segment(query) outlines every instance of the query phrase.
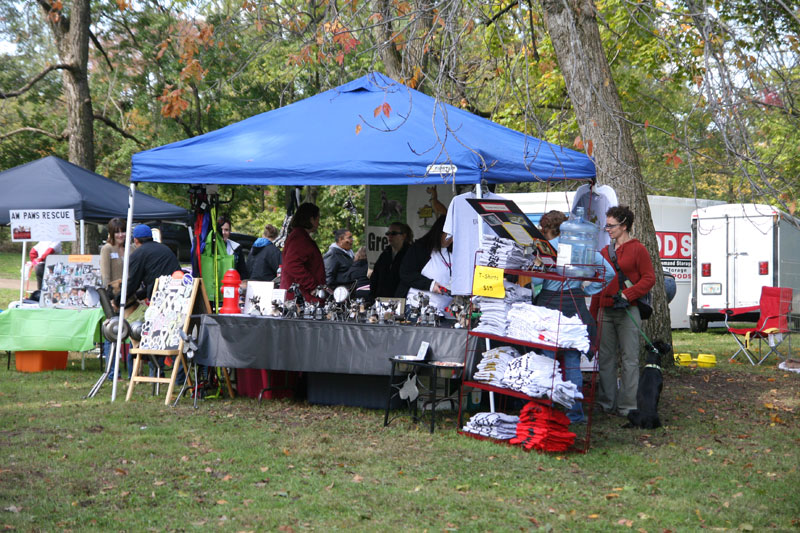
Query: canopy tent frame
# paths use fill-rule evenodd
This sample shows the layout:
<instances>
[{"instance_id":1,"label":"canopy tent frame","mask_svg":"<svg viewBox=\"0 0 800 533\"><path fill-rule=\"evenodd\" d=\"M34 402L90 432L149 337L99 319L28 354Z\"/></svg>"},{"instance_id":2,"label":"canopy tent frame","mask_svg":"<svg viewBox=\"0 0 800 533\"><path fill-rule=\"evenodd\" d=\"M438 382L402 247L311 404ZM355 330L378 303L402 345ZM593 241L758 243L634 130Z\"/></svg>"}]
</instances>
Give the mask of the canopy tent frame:
<instances>
[{"instance_id":1,"label":"canopy tent frame","mask_svg":"<svg viewBox=\"0 0 800 533\"><path fill-rule=\"evenodd\" d=\"M596 173L593 161L586 155L504 127L409 88L376 71L336 88L202 135L135 154L132 158L131 201L138 182L180 183L190 185L273 185L296 186L325 185L401 185L443 183L475 185L475 196L482 197L482 186L488 184L577 180L595 180ZM308 128L308 119L325 118L326 128ZM374 120L366 118L378 102ZM123 298L127 294L126 275L123 279ZM129 259L126 252L125 271ZM127 231L131 231L130 216Z\"/></svg>"}]
</instances>

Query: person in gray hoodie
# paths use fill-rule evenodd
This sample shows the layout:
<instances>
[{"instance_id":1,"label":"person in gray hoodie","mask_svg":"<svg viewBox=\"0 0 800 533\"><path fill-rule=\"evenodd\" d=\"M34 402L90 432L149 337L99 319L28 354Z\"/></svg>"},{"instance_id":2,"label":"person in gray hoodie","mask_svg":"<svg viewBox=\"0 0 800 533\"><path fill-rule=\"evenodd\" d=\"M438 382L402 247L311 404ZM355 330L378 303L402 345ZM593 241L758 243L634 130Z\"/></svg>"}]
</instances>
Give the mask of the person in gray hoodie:
<instances>
[{"instance_id":1,"label":"person in gray hoodie","mask_svg":"<svg viewBox=\"0 0 800 533\"><path fill-rule=\"evenodd\" d=\"M277 228L271 224L267 224L264 229L263 236L255 241L247 257L247 267L250 274L249 279L256 281L273 281L276 277L278 273L282 258L281 251L277 248L273 242L279 235Z\"/></svg>"}]
</instances>

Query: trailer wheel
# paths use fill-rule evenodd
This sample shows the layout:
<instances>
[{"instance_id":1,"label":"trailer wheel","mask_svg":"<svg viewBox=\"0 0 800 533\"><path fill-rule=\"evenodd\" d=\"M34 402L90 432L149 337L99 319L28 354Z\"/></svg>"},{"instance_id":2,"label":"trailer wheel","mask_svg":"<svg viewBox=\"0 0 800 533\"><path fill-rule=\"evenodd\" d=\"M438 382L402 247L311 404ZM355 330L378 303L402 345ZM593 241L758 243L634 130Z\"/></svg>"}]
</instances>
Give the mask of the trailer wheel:
<instances>
[{"instance_id":1,"label":"trailer wheel","mask_svg":"<svg viewBox=\"0 0 800 533\"><path fill-rule=\"evenodd\" d=\"M690 328L693 333L699 333L706 332L708 328L708 320L704 317L696 315L692 315L690 318Z\"/></svg>"}]
</instances>

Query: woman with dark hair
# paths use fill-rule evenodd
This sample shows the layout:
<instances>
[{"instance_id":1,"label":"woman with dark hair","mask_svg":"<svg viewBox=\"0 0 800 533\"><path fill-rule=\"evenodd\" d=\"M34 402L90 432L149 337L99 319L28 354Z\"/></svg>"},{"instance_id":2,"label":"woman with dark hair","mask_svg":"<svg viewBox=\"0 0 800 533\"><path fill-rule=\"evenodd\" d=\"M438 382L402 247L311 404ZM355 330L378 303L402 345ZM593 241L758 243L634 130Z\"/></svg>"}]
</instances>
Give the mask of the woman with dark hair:
<instances>
[{"instance_id":1,"label":"woman with dark hair","mask_svg":"<svg viewBox=\"0 0 800 533\"><path fill-rule=\"evenodd\" d=\"M400 281L400 266L413 240L413 232L407 224L400 222L392 222L385 234L389 244L383 251L375 263L370 280L370 299L381 297L395 297Z\"/></svg>"},{"instance_id":2,"label":"woman with dark hair","mask_svg":"<svg viewBox=\"0 0 800 533\"><path fill-rule=\"evenodd\" d=\"M230 239L232 229L232 225L230 219L227 215L220 215L217 219L217 227L221 234L224 243L227 255L234 255L234 267L239 274L241 279L244 280L248 278L249 274L246 264L246 260L242 252L240 244Z\"/></svg>"},{"instance_id":3,"label":"woman with dark hair","mask_svg":"<svg viewBox=\"0 0 800 533\"><path fill-rule=\"evenodd\" d=\"M125 223L119 218L112 218L108 223L108 236L105 243L101 248L100 253L100 269L103 288L106 287L112 282L122 278L125 243L126 229Z\"/></svg>"},{"instance_id":4,"label":"woman with dark hair","mask_svg":"<svg viewBox=\"0 0 800 533\"><path fill-rule=\"evenodd\" d=\"M325 272L322 254L310 234L318 229L320 218L320 210L316 205L306 202L299 206L290 223L290 231L286 239L283 250L283 261L281 269L281 279L280 288L288 290L293 283L298 283L304 299L311 301L318 300L311 294L316 287L325 284ZM287 298L293 298L294 294L287 292Z\"/></svg>"},{"instance_id":5,"label":"woman with dark hair","mask_svg":"<svg viewBox=\"0 0 800 533\"><path fill-rule=\"evenodd\" d=\"M656 278L649 253L642 243L629 234L635 218L628 206L614 206L607 211L605 228L613 242L602 250L602 254L613 266L618 265L630 283L623 286L619 283L619 274L615 271L616 275L602 292L592 297L591 310L593 315L597 317L599 309L603 307L602 320L602 333L599 350L599 386L597 402L606 412L611 412L623 417L627 416L628 412L637 408L637 394L639 374L639 360L641 319L636 300L644 295L654 286ZM617 389L617 359L620 360L620 385ZM616 257L616 265L609 254L612 246Z\"/></svg>"},{"instance_id":6,"label":"woman with dark hair","mask_svg":"<svg viewBox=\"0 0 800 533\"><path fill-rule=\"evenodd\" d=\"M396 293L396 297L405 297L413 303L418 299L420 291L426 294L430 297L431 304L436 306L442 314L451 300L449 288L451 284L452 266L451 252L452 248L452 239L443 230L446 216L440 216L426 234L410 246L401 263L399 270L400 281Z\"/></svg>"}]
</instances>

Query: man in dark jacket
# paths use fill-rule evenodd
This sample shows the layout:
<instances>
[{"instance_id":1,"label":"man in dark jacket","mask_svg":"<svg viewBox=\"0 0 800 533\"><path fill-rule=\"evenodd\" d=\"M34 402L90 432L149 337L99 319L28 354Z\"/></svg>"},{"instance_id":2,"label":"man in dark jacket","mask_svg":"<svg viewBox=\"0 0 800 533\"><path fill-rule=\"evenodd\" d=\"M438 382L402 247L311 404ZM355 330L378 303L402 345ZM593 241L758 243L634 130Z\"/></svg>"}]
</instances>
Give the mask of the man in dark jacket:
<instances>
[{"instance_id":1,"label":"man in dark jacket","mask_svg":"<svg viewBox=\"0 0 800 533\"><path fill-rule=\"evenodd\" d=\"M353 240L352 233L346 229L339 229L334 232L335 242L331 244L328 250L323 257L325 268L326 282L328 286L333 287L351 284L357 279L349 272L354 260L354 254L352 250Z\"/></svg>"},{"instance_id":2,"label":"man in dark jacket","mask_svg":"<svg viewBox=\"0 0 800 533\"><path fill-rule=\"evenodd\" d=\"M175 255L166 245L153 241L151 228L142 224L134 228L132 234L136 248L131 254L129 262L128 290L131 295L138 290L143 283L146 291L145 298L150 298L157 278L164 275L170 275L181 268Z\"/></svg>"},{"instance_id":3,"label":"man in dark jacket","mask_svg":"<svg viewBox=\"0 0 800 533\"><path fill-rule=\"evenodd\" d=\"M273 241L278 237L279 233L275 226L268 224L265 227L262 238L257 239L253 245L247 258L247 268L250 274L249 279L256 281L270 281L274 280L278 273L282 258L280 250L274 245Z\"/></svg>"}]
</instances>

